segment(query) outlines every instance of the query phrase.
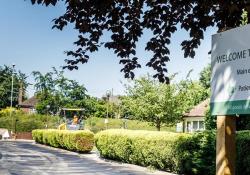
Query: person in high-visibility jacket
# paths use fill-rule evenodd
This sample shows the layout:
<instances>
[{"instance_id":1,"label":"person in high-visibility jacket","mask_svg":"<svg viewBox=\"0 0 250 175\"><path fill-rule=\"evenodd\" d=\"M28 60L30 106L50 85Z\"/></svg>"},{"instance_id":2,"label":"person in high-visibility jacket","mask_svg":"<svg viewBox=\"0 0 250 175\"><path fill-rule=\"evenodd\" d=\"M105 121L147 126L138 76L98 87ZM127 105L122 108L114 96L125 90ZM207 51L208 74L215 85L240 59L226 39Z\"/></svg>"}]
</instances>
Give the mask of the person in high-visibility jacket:
<instances>
[{"instance_id":1,"label":"person in high-visibility jacket","mask_svg":"<svg viewBox=\"0 0 250 175\"><path fill-rule=\"evenodd\" d=\"M73 124L74 125L78 124L78 117L75 115L73 119L72 125Z\"/></svg>"}]
</instances>

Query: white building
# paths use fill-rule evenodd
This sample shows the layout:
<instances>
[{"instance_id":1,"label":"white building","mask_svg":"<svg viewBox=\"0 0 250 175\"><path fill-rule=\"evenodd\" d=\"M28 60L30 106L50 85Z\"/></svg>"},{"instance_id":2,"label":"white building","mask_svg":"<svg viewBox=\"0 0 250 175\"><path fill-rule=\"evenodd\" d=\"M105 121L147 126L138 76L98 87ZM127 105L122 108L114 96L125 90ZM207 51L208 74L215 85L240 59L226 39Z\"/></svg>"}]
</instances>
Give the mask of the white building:
<instances>
[{"instance_id":1,"label":"white building","mask_svg":"<svg viewBox=\"0 0 250 175\"><path fill-rule=\"evenodd\" d=\"M205 119L205 115L207 110L209 106L209 99L207 99L196 106L192 109L191 109L189 113L184 114L183 118L183 122L177 124L177 131L180 132L186 132L193 133L191 132L201 131L205 130L205 122L204 124Z\"/></svg>"}]
</instances>

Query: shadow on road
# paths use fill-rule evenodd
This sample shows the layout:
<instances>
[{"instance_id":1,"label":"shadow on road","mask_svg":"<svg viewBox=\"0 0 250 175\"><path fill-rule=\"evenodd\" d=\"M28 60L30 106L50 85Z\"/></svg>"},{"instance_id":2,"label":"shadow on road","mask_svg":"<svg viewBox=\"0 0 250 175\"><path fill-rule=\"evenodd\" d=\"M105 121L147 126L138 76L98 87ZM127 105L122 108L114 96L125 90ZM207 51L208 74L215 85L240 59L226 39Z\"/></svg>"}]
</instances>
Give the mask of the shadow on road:
<instances>
[{"instance_id":1,"label":"shadow on road","mask_svg":"<svg viewBox=\"0 0 250 175\"><path fill-rule=\"evenodd\" d=\"M126 165L110 162L106 162L100 159L94 154L90 154L84 155L76 153L53 148L46 147L41 145L30 142L20 141L0 141L0 174L3 175L31 175L35 174L48 175L114 175L170 175L169 173L161 172L149 172L148 169L136 166L131 165L124 164Z\"/></svg>"}]
</instances>

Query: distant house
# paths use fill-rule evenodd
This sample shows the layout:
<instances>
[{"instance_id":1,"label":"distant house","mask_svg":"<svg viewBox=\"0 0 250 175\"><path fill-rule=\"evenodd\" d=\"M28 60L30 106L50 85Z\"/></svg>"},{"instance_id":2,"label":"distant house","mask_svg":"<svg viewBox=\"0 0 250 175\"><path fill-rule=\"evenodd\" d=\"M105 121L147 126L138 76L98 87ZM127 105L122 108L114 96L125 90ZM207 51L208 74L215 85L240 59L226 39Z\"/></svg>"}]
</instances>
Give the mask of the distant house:
<instances>
[{"instance_id":1,"label":"distant house","mask_svg":"<svg viewBox=\"0 0 250 175\"><path fill-rule=\"evenodd\" d=\"M208 99L204 101L203 101L192 109L191 109L189 113L184 114L183 119L183 121L180 125L180 122L177 126L177 129L179 126L179 132L181 127L183 132L193 132L205 130L205 122L204 124L205 119L205 115L207 110L209 106L209 99Z\"/></svg>"},{"instance_id":2,"label":"distant house","mask_svg":"<svg viewBox=\"0 0 250 175\"><path fill-rule=\"evenodd\" d=\"M118 111L115 112L115 116L113 117L118 118L122 117L121 116L120 111L120 107L122 102L121 101L121 95L112 95L112 94L109 96L106 95L102 97L103 100L111 104L113 104L117 106L118 106L119 110L118 108Z\"/></svg>"},{"instance_id":3,"label":"distant house","mask_svg":"<svg viewBox=\"0 0 250 175\"><path fill-rule=\"evenodd\" d=\"M121 104L121 100L120 97L122 96L118 95L113 95L109 97L109 102L111 103L115 103L113 104L117 105Z\"/></svg>"},{"instance_id":4,"label":"distant house","mask_svg":"<svg viewBox=\"0 0 250 175\"><path fill-rule=\"evenodd\" d=\"M121 96L122 95L111 95L107 97L107 95L105 95L101 98L105 101L109 101L107 102L112 103L116 105L120 105L121 103L121 98L120 100Z\"/></svg>"},{"instance_id":5,"label":"distant house","mask_svg":"<svg viewBox=\"0 0 250 175\"><path fill-rule=\"evenodd\" d=\"M20 104L19 105L20 109L25 112L30 114L32 113L36 113L35 107L38 101L36 97L34 96L24 101Z\"/></svg>"}]
</instances>

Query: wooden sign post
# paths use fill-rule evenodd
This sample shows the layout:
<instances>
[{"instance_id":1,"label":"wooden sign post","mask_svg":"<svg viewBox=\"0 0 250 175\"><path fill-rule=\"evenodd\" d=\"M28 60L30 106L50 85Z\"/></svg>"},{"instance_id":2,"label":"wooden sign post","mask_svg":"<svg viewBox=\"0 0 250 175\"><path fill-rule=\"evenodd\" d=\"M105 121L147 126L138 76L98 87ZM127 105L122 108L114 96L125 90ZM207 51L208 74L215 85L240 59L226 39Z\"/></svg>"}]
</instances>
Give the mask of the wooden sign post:
<instances>
[{"instance_id":1,"label":"wooden sign post","mask_svg":"<svg viewBox=\"0 0 250 175\"><path fill-rule=\"evenodd\" d=\"M236 118L236 114L250 114L250 33L249 35L250 28L250 24L244 26L225 31L212 36L212 43L211 66L212 70L211 81L211 114L217 117L217 131L216 154L216 175L235 175L236 169Z\"/></svg>"},{"instance_id":2,"label":"wooden sign post","mask_svg":"<svg viewBox=\"0 0 250 175\"><path fill-rule=\"evenodd\" d=\"M235 136L236 130L236 117L234 116L217 116L217 131L216 152L216 175L235 175L235 170L236 150L236 138L235 140L236 134Z\"/></svg>"}]
</instances>

